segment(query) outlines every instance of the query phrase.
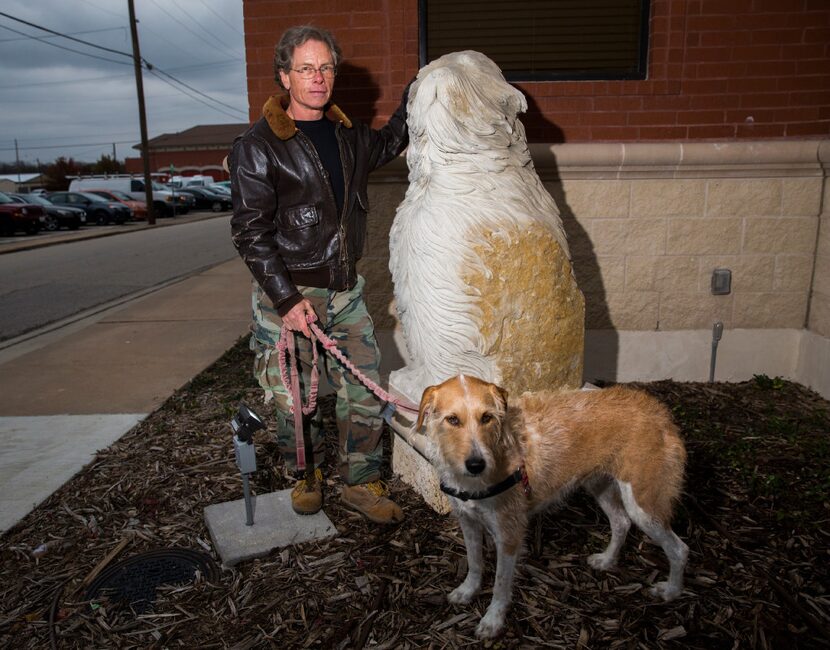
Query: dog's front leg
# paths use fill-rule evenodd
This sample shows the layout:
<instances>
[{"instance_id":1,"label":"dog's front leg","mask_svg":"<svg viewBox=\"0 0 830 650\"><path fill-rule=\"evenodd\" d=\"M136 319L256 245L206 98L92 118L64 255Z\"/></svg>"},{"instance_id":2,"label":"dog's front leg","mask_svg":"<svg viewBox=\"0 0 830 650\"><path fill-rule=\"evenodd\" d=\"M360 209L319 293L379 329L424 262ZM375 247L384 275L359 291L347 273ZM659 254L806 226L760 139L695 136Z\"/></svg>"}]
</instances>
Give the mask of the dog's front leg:
<instances>
[{"instance_id":1,"label":"dog's front leg","mask_svg":"<svg viewBox=\"0 0 830 650\"><path fill-rule=\"evenodd\" d=\"M483 562L483 527L479 521L471 517L458 513L459 522L461 526L467 553L468 570L465 580L449 594L448 599L451 603L462 604L467 604L475 597L480 588L482 578Z\"/></svg>"},{"instance_id":2,"label":"dog's front leg","mask_svg":"<svg viewBox=\"0 0 830 650\"><path fill-rule=\"evenodd\" d=\"M497 551L497 566L492 598L487 610L476 629L476 635L480 638L494 638L500 634L504 625L505 617L512 601L512 586L514 577L515 567L519 549L518 545L496 539Z\"/></svg>"}]
</instances>

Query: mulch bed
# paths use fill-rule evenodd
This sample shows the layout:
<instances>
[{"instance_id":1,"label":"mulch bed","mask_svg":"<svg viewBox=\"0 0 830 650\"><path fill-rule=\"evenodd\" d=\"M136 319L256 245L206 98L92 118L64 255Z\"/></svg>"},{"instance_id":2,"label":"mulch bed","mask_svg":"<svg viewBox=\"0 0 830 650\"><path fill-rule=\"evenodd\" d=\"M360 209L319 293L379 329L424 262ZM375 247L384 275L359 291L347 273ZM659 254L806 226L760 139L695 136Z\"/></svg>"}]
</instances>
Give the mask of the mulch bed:
<instances>
[{"instance_id":1,"label":"mulch bed","mask_svg":"<svg viewBox=\"0 0 830 650\"><path fill-rule=\"evenodd\" d=\"M241 498L241 481L233 457L229 422L241 400L265 417L270 414L250 376L251 357L243 340L214 365L176 393L161 408L108 449L0 539L0 643L3 647L166 648L453 648L478 645L473 632L490 599L487 591L470 607L450 606L445 597L466 574L464 544L454 518L435 515L409 487L393 479L390 488L408 516L402 525L383 529L370 524L338 504L335 470L328 464L325 511L341 533L329 541L290 547L222 572L217 579L160 588L153 607L141 615L118 603L85 601L83 586L105 559L115 562L149 550L174 547L213 552L202 514L206 505ZM610 534L606 520L589 499L578 495L559 511L539 517L531 530L514 589L514 605L506 634L487 648L830 648L830 404L802 386L759 375L754 380L737 384L658 382L639 385L668 403L681 427L689 455L686 490L673 527L691 548L684 596L668 605L650 600L647 586L667 573L662 551L632 529L617 571L602 574L587 567L585 556L603 549ZM251 479L255 494L287 488L269 432L257 433L259 471ZM334 415L330 397L322 404L329 425ZM487 586L492 579L493 553L489 548Z\"/></svg>"}]
</instances>

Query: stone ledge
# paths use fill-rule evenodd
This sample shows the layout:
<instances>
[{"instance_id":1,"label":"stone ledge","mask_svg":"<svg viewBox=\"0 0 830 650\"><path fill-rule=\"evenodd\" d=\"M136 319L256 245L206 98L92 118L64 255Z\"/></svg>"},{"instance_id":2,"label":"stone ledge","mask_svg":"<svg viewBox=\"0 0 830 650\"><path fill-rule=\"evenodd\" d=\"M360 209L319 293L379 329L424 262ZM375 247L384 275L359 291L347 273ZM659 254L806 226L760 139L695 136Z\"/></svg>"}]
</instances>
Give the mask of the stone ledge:
<instances>
[{"instance_id":1,"label":"stone ledge","mask_svg":"<svg viewBox=\"0 0 830 650\"><path fill-rule=\"evenodd\" d=\"M830 140L753 140L747 141L608 143L568 143L562 144L536 143L528 145L536 168L542 180L592 179L685 178L725 177L747 178L823 176L823 166L830 164ZM399 156L396 160L372 175L372 183L406 182L408 172L405 156Z\"/></svg>"}]
</instances>

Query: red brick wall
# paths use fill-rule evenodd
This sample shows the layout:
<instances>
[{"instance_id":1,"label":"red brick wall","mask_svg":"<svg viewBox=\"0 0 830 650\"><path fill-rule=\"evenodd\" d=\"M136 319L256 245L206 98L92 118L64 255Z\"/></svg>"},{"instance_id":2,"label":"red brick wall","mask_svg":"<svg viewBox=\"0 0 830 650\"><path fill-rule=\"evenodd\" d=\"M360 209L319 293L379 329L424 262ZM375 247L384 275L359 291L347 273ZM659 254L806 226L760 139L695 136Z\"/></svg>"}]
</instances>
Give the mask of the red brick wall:
<instances>
[{"instance_id":1,"label":"red brick wall","mask_svg":"<svg viewBox=\"0 0 830 650\"><path fill-rule=\"evenodd\" d=\"M673 140L809 137L830 135L830 4L825 0L652 0L651 38L647 81L525 82L517 84L528 97L529 111L523 118L530 141L549 142ZM290 25L307 22L333 30L339 41L347 63L338 77L335 99L348 114L380 124L394 109L406 83L418 70L418 27L417 0L244 0L250 116L258 119L262 104L276 89L272 71L273 48L282 31Z\"/></svg>"}]
</instances>

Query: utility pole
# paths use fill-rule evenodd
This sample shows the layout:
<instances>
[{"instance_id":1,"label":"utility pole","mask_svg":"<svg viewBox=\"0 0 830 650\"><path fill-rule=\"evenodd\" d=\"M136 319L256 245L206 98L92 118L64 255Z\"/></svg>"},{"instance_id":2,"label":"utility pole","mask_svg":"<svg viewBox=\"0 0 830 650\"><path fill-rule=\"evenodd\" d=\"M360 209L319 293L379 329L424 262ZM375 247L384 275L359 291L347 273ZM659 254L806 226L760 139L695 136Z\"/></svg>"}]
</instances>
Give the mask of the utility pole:
<instances>
[{"instance_id":1,"label":"utility pole","mask_svg":"<svg viewBox=\"0 0 830 650\"><path fill-rule=\"evenodd\" d=\"M145 199L147 206L147 214L148 224L155 225L155 213L153 207L153 195L149 156L146 119L140 51L137 29L137 22L135 17L134 0L128 0L134 64L138 100L141 140L141 148L143 165L145 192Z\"/></svg>"},{"instance_id":2,"label":"utility pole","mask_svg":"<svg viewBox=\"0 0 830 650\"><path fill-rule=\"evenodd\" d=\"M112 145L112 156L113 162L116 162L117 161L116 154L116 143L113 142Z\"/></svg>"},{"instance_id":3,"label":"utility pole","mask_svg":"<svg viewBox=\"0 0 830 650\"><path fill-rule=\"evenodd\" d=\"M18 142L16 138L14 140L15 147L16 163L18 179L18 186L21 182L20 165L19 153L18 148Z\"/></svg>"}]
</instances>

